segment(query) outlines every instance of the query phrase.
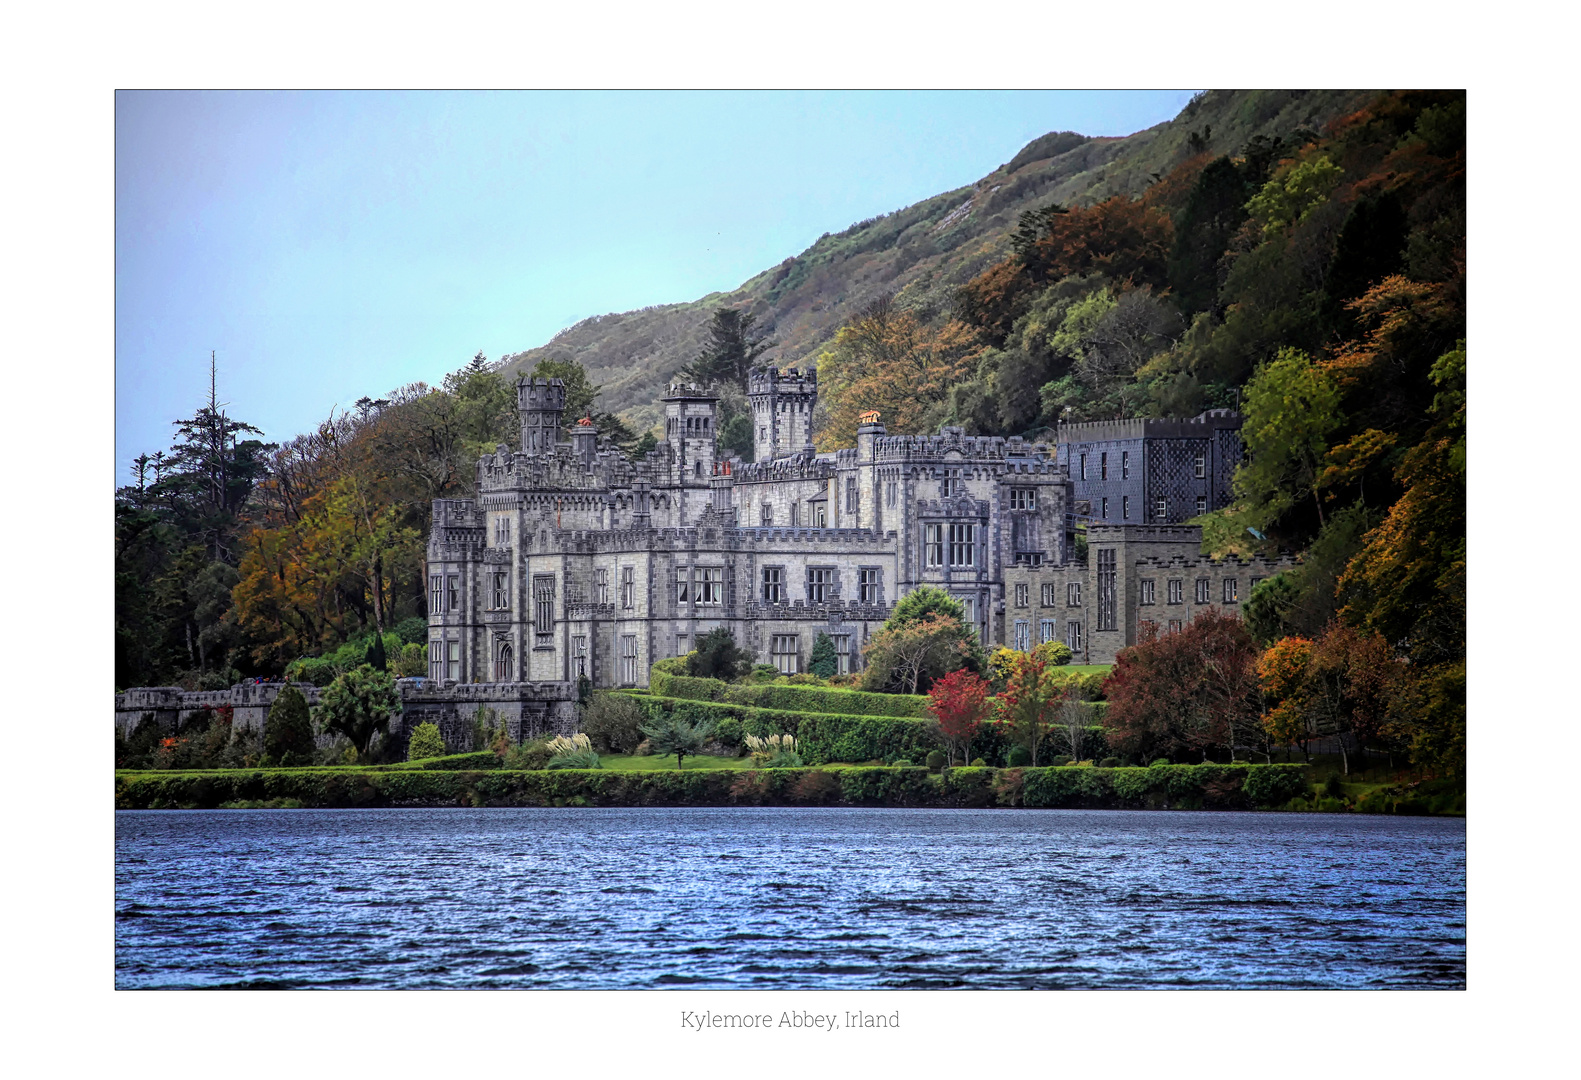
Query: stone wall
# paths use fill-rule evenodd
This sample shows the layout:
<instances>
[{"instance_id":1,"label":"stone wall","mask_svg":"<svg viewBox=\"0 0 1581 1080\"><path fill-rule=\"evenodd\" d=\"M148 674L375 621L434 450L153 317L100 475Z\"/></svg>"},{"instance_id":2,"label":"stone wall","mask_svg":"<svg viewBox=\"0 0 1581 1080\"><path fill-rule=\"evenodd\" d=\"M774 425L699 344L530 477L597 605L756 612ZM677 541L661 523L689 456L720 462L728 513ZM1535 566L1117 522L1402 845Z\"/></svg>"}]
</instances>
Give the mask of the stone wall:
<instances>
[{"instance_id":1,"label":"stone wall","mask_svg":"<svg viewBox=\"0 0 1581 1080\"><path fill-rule=\"evenodd\" d=\"M396 680L403 707L390 724L390 737L404 741L418 723L436 722L451 749L470 750L471 728L478 709L487 706L505 721L514 739L559 733L568 735L577 729L576 684L567 682L460 684L418 678ZM138 687L115 694L115 725L122 737L128 737L146 717L171 733L201 709L233 708L233 730L262 730L269 708L287 684L279 683L243 683L222 691L187 692L178 687ZM312 707L319 703L321 689L308 683L295 683Z\"/></svg>"}]
</instances>

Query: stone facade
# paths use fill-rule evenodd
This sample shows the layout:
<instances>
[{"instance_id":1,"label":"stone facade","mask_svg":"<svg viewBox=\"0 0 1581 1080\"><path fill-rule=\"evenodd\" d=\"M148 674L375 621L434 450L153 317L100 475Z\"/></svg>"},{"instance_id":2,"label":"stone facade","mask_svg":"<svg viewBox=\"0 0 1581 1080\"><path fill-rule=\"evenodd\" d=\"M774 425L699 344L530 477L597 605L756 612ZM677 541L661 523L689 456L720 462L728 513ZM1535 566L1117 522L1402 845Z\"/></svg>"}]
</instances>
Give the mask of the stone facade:
<instances>
[{"instance_id":1,"label":"stone facade","mask_svg":"<svg viewBox=\"0 0 1581 1080\"><path fill-rule=\"evenodd\" d=\"M1231 479L1243 456L1239 432L1243 417L1228 410L1211 410L1191 419L1136 419L1062 424L1057 428L1057 459L1073 479L1073 497L1082 513L1097 523L1175 525L1203 513L1219 510L1231 503Z\"/></svg>"},{"instance_id":2,"label":"stone facade","mask_svg":"<svg viewBox=\"0 0 1581 1080\"><path fill-rule=\"evenodd\" d=\"M817 632L834 637L842 671L859 668L862 648L901 596L926 583L960 598L985 644L1031 645L1050 636L1069 642L1081 663L1110 662L1150 618L1164 630L1208 606L1237 609L1254 581L1290 564L1288 560L1214 563L1199 558L1200 529L1176 525L1109 523L1086 511L1094 490L1073 479L1065 464L1112 442L1139 497L1184 502L1200 486L1214 509L1228 498L1228 477L1239 457L1238 416L1217 411L1189 421L1127 421L1109 425L1066 425L1058 448L1017 438L972 437L953 427L933 436L889 436L875 413L858 430L856 447L820 454L811 447L811 419L817 395L815 372L755 370L748 383L758 461L745 464L717 448L717 396L697 386L673 384L665 396L665 439L639 462L616 451L585 418L562 441L564 392L558 381L519 380L522 447L501 446L478 462L476 499L436 501L428 549L430 682L439 687L572 683L585 676L596 687L646 686L652 662L684 653L708 630L725 626L762 661L788 672L805 670ZM1073 558L1077 522L1089 520L1087 561Z\"/></svg>"}]
</instances>

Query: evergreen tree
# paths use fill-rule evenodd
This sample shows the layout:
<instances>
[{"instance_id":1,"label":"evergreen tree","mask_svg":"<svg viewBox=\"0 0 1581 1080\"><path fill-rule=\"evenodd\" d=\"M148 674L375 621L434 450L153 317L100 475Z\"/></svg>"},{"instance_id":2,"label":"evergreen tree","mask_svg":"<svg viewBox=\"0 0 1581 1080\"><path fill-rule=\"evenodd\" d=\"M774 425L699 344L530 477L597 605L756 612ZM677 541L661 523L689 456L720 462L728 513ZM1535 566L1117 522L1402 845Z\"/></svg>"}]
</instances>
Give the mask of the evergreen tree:
<instances>
[{"instance_id":1,"label":"evergreen tree","mask_svg":"<svg viewBox=\"0 0 1581 1080\"><path fill-rule=\"evenodd\" d=\"M376 671L383 672L387 670L387 657L381 634L375 633L366 655L366 663Z\"/></svg>"},{"instance_id":2,"label":"evergreen tree","mask_svg":"<svg viewBox=\"0 0 1581 1080\"><path fill-rule=\"evenodd\" d=\"M836 674L838 661L833 641L828 634L820 632L815 637L810 657L808 671L821 678L828 678Z\"/></svg>"},{"instance_id":3,"label":"evergreen tree","mask_svg":"<svg viewBox=\"0 0 1581 1080\"><path fill-rule=\"evenodd\" d=\"M746 392L749 373L760 355L777 343L766 339L767 335L758 331L756 315L739 309L719 308L715 312L709 328L710 340L698 357L679 373L701 385L722 385L731 386Z\"/></svg>"},{"instance_id":4,"label":"evergreen tree","mask_svg":"<svg viewBox=\"0 0 1581 1080\"><path fill-rule=\"evenodd\" d=\"M288 685L280 693L271 707L265 723L264 738L264 752L282 766L310 764L316 747L315 735L308 705L304 696L296 687Z\"/></svg>"}]
</instances>

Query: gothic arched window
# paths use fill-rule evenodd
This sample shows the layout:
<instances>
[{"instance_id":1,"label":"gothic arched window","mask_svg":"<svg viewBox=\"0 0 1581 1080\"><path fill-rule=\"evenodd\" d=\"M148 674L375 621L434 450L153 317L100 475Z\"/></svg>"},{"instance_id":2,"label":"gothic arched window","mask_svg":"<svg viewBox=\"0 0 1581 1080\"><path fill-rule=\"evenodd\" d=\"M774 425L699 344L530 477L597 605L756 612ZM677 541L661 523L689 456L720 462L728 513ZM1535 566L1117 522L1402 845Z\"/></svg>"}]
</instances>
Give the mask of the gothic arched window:
<instances>
[{"instance_id":1,"label":"gothic arched window","mask_svg":"<svg viewBox=\"0 0 1581 1080\"><path fill-rule=\"evenodd\" d=\"M513 649L509 641L501 640L497 648L495 660L495 682L508 682L515 681L513 675Z\"/></svg>"}]
</instances>

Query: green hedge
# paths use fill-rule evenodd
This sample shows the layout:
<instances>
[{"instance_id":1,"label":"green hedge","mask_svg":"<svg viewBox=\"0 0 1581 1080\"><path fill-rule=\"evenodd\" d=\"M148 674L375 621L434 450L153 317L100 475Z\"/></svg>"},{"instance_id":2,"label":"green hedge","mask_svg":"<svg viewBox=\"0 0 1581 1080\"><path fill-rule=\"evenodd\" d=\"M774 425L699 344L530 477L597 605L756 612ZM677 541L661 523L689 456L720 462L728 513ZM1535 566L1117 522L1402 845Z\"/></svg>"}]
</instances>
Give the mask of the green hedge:
<instances>
[{"instance_id":1,"label":"green hedge","mask_svg":"<svg viewBox=\"0 0 1581 1080\"><path fill-rule=\"evenodd\" d=\"M413 769L425 771L451 771L496 769L501 767L501 759L495 752L485 750L410 761L371 767L380 771L405 770Z\"/></svg>"},{"instance_id":2,"label":"green hedge","mask_svg":"<svg viewBox=\"0 0 1581 1080\"><path fill-rule=\"evenodd\" d=\"M1201 765L1157 765L1145 768L1111 768L1075 767L1024 769L1022 803L1029 807L1157 807L1182 809L1276 807L1305 792L1305 765Z\"/></svg>"},{"instance_id":3,"label":"green hedge","mask_svg":"<svg viewBox=\"0 0 1581 1080\"><path fill-rule=\"evenodd\" d=\"M650 673L650 692L656 695L706 701L720 701L729 685L719 680L671 674L654 669Z\"/></svg>"},{"instance_id":4,"label":"green hedge","mask_svg":"<svg viewBox=\"0 0 1581 1080\"><path fill-rule=\"evenodd\" d=\"M920 719L929 717L927 696L886 694L827 687L770 684L766 685L727 685L722 696L714 699L750 706L826 714L874 717L890 717Z\"/></svg>"},{"instance_id":5,"label":"green hedge","mask_svg":"<svg viewBox=\"0 0 1581 1080\"><path fill-rule=\"evenodd\" d=\"M939 747L928 721L887 716L858 716L814 713L650 695L638 700L650 716L677 712L691 719L707 718L717 723L728 718L738 721L745 733L754 735L789 734L796 737L800 755L813 766L836 762L861 762L905 757L917 760Z\"/></svg>"},{"instance_id":6,"label":"green hedge","mask_svg":"<svg viewBox=\"0 0 1581 1080\"><path fill-rule=\"evenodd\" d=\"M865 716L796 711L646 694L638 698L640 705L651 716L678 711L689 719L737 720L745 733L756 735L791 734L797 738L799 751L809 764L852 763L903 758L921 762L929 751L944 748L934 734L931 721L889 716ZM1005 764L1011 744L998 723L986 723L980 728L970 750L971 759L981 758L991 767ZM1101 727L1090 727L1083 751L1084 759L1099 760L1109 755L1109 747ZM1063 729L1056 728L1047 735L1040 749L1040 760L1046 761L1068 750L1068 738ZM796 687L769 687L763 689L803 689Z\"/></svg>"},{"instance_id":7,"label":"green hedge","mask_svg":"<svg viewBox=\"0 0 1581 1080\"><path fill-rule=\"evenodd\" d=\"M701 701L724 702L753 707L842 715L894 717L919 719L928 717L926 696L872 693L841 688L782 684L731 684L719 680L670 674L656 668L650 672L650 690L653 695Z\"/></svg>"},{"instance_id":8,"label":"green hedge","mask_svg":"<svg viewBox=\"0 0 1581 1080\"><path fill-rule=\"evenodd\" d=\"M1304 765L1174 765L1108 769L1081 767L1021 769L957 768L935 775L925 768L867 767L629 772L603 770L471 771L410 769L256 770L121 773L116 776L115 797L117 809L215 808L223 805L296 802L309 807L454 806L587 806L824 804L955 807L992 806L1197 809L1282 806L1305 789Z\"/></svg>"}]
</instances>

